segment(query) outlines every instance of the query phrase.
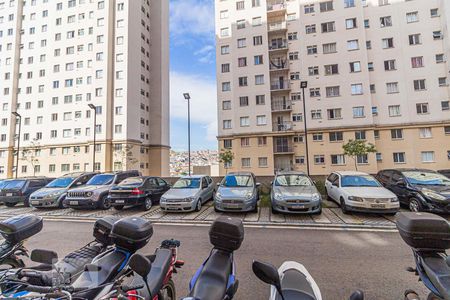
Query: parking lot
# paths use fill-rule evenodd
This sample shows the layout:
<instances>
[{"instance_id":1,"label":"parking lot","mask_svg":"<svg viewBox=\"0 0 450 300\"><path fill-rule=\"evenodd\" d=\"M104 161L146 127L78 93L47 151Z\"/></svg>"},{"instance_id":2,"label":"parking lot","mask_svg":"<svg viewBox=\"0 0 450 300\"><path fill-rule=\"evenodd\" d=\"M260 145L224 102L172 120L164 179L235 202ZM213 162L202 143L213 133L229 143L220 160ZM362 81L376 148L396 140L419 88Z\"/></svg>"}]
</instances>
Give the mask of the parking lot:
<instances>
[{"instance_id":1,"label":"parking lot","mask_svg":"<svg viewBox=\"0 0 450 300\"><path fill-rule=\"evenodd\" d=\"M246 225L275 226L329 227L366 228L395 229L394 221L396 216L390 216L370 214L343 214L340 208L334 202L324 201L324 207L321 215L292 215L272 214L269 207L265 207L259 208L258 213L227 213L226 215L242 218ZM200 212L182 213L167 213L162 211L159 206L155 206L149 211L142 211L139 207L129 208L119 211L112 209L104 211L100 210L47 209L37 209L28 207L18 206L11 208L0 206L0 218L4 218L27 213L31 213L42 216L48 219L75 220L93 220L108 215L114 215L122 217L129 216L139 216L160 223L196 223L200 224L209 223L224 213L215 212L211 202L209 202L203 206Z\"/></svg>"}]
</instances>

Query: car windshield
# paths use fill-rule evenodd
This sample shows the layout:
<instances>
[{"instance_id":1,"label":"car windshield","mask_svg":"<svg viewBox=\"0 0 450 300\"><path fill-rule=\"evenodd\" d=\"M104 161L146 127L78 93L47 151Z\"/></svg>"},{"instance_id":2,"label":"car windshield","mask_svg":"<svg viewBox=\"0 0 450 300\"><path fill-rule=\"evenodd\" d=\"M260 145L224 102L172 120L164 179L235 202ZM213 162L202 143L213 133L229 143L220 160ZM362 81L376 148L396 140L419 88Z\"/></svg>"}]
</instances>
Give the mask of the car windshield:
<instances>
[{"instance_id":1,"label":"car windshield","mask_svg":"<svg viewBox=\"0 0 450 300\"><path fill-rule=\"evenodd\" d=\"M276 177L275 184L277 186L311 186L312 184L311 180L306 176L302 175L280 175Z\"/></svg>"},{"instance_id":2,"label":"car windshield","mask_svg":"<svg viewBox=\"0 0 450 300\"><path fill-rule=\"evenodd\" d=\"M89 180L86 185L108 185L112 183L114 178L114 175L108 174L98 174L100 175L96 175Z\"/></svg>"},{"instance_id":3,"label":"car windshield","mask_svg":"<svg viewBox=\"0 0 450 300\"><path fill-rule=\"evenodd\" d=\"M46 188L65 188L69 186L76 178L70 177L62 177L64 178L59 178L52 181L48 184L47 184Z\"/></svg>"},{"instance_id":4,"label":"car windshield","mask_svg":"<svg viewBox=\"0 0 450 300\"><path fill-rule=\"evenodd\" d=\"M409 183L416 185L433 185L446 186L450 186L450 179L438 173L428 172L413 171L409 172L403 172L403 174L407 179Z\"/></svg>"},{"instance_id":5,"label":"car windshield","mask_svg":"<svg viewBox=\"0 0 450 300\"><path fill-rule=\"evenodd\" d=\"M251 187L254 185L253 181L253 177L248 175L229 175L224 178L222 182L222 186L227 187Z\"/></svg>"},{"instance_id":6,"label":"car windshield","mask_svg":"<svg viewBox=\"0 0 450 300\"><path fill-rule=\"evenodd\" d=\"M351 175L347 176L343 176L341 182L341 186L344 187L379 187L381 186L379 182L373 177L369 175Z\"/></svg>"},{"instance_id":7,"label":"car windshield","mask_svg":"<svg viewBox=\"0 0 450 300\"><path fill-rule=\"evenodd\" d=\"M200 186L200 178L181 178L183 179L179 179L173 186L174 189L198 189Z\"/></svg>"},{"instance_id":8,"label":"car windshield","mask_svg":"<svg viewBox=\"0 0 450 300\"><path fill-rule=\"evenodd\" d=\"M18 189L22 188L25 184L26 181L24 180L9 180L4 187L6 189Z\"/></svg>"},{"instance_id":9,"label":"car windshield","mask_svg":"<svg viewBox=\"0 0 450 300\"><path fill-rule=\"evenodd\" d=\"M0 181L0 189L5 187L8 182L9 181L3 180L5 181Z\"/></svg>"},{"instance_id":10,"label":"car windshield","mask_svg":"<svg viewBox=\"0 0 450 300\"><path fill-rule=\"evenodd\" d=\"M128 178L122 181L122 182L117 185L121 186L138 186L142 185L143 181L144 181L143 178Z\"/></svg>"}]
</instances>

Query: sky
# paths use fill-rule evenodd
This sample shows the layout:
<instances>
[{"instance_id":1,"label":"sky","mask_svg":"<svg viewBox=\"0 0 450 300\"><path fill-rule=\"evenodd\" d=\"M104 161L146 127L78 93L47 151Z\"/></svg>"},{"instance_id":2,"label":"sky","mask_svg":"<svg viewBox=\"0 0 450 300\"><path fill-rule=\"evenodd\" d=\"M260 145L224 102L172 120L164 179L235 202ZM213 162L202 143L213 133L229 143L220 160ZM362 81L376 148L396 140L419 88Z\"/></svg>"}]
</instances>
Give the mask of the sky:
<instances>
[{"instance_id":1,"label":"sky","mask_svg":"<svg viewBox=\"0 0 450 300\"><path fill-rule=\"evenodd\" d=\"M216 137L217 133L217 100L215 73L215 44L214 21L214 0L170 0L170 53L171 64L170 68L171 102L171 146L173 150L178 151L187 150L187 103L183 96L186 91L191 94L191 150L217 149Z\"/></svg>"}]
</instances>

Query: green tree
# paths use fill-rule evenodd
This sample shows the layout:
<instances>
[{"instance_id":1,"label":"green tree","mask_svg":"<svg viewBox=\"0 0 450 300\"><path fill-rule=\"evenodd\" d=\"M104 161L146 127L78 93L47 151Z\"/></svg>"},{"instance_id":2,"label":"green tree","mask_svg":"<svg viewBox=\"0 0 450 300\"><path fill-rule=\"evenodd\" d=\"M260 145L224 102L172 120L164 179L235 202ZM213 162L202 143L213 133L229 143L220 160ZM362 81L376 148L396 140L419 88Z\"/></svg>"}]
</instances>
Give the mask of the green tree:
<instances>
[{"instance_id":1,"label":"green tree","mask_svg":"<svg viewBox=\"0 0 450 300\"><path fill-rule=\"evenodd\" d=\"M21 160L23 160L27 162L31 165L33 173L33 176L35 176L36 170L36 166L39 165L40 147L40 145L37 139L33 139L30 143L30 146L23 149L21 155Z\"/></svg>"},{"instance_id":2,"label":"green tree","mask_svg":"<svg viewBox=\"0 0 450 300\"><path fill-rule=\"evenodd\" d=\"M344 144L343 146L344 154L353 158L355 165L355 169L358 170L357 163L357 157L363 155L368 155L369 153L373 153L377 152L377 151L374 145L363 140L349 140L348 143Z\"/></svg>"},{"instance_id":3,"label":"green tree","mask_svg":"<svg viewBox=\"0 0 450 300\"><path fill-rule=\"evenodd\" d=\"M226 173L228 173L228 169L232 162L234 158L234 153L230 150L225 150L223 148L219 154L219 162L223 163L226 171Z\"/></svg>"}]
</instances>

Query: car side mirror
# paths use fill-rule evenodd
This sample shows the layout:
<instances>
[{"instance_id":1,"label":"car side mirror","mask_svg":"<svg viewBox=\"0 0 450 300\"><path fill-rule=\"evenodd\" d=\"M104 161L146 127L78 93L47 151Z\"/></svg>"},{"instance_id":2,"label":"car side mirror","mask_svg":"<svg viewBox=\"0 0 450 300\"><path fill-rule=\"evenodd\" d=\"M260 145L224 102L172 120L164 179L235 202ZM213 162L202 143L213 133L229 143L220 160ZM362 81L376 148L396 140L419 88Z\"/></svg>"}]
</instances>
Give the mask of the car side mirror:
<instances>
[{"instance_id":1,"label":"car side mirror","mask_svg":"<svg viewBox=\"0 0 450 300\"><path fill-rule=\"evenodd\" d=\"M364 300L364 293L362 291L358 290L356 291L350 296L349 300Z\"/></svg>"},{"instance_id":2,"label":"car side mirror","mask_svg":"<svg viewBox=\"0 0 450 300\"><path fill-rule=\"evenodd\" d=\"M152 266L152 265L149 259L148 259L143 255L136 253L131 256L129 263L129 267L136 273L146 280L147 277L151 270Z\"/></svg>"},{"instance_id":3,"label":"car side mirror","mask_svg":"<svg viewBox=\"0 0 450 300\"><path fill-rule=\"evenodd\" d=\"M255 275L262 281L268 284L275 286L279 294L282 295L281 284L279 275L277 270L273 265L257 261L253 261L252 265L252 269Z\"/></svg>"},{"instance_id":4,"label":"car side mirror","mask_svg":"<svg viewBox=\"0 0 450 300\"><path fill-rule=\"evenodd\" d=\"M271 180L270 185L273 185L274 182L272 181Z\"/></svg>"},{"instance_id":5,"label":"car side mirror","mask_svg":"<svg viewBox=\"0 0 450 300\"><path fill-rule=\"evenodd\" d=\"M256 187L258 187L258 189L261 185L261 183L256 183Z\"/></svg>"},{"instance_id":6,"label":"car side mirror","mask_svg":"<svg viewBox=\"0 0 450 300\"><path fill-rule=\"evenodd\" d=\"M397 186L404 187L406 186L406 182L402 179L396 182L396 184Z\"/></svg>"},{"instance_id":7,"label":"car side mirror","mask_svg":"<svg viewBox=\"0 0 450 300\"><path fill-rule=\"evenodd\" d=\"M332 184L333 186L338 187L339 187L339 183L336 182Z\"/></svg>"},{"instance_id":8,"label":"car side mirror","mask_svg":"<svg viewBox=\"0 0 450 300\"><path fill-rule=\"evenodd\" d=\"M58 260L58 256L56 252L48 250L40 249L35 249L31 252L30 259L34 262L35 262L48 265L54 265Z\"/></svg>"}]
</instances>

